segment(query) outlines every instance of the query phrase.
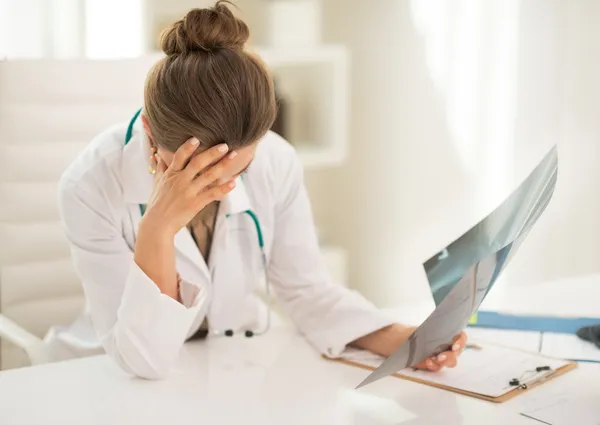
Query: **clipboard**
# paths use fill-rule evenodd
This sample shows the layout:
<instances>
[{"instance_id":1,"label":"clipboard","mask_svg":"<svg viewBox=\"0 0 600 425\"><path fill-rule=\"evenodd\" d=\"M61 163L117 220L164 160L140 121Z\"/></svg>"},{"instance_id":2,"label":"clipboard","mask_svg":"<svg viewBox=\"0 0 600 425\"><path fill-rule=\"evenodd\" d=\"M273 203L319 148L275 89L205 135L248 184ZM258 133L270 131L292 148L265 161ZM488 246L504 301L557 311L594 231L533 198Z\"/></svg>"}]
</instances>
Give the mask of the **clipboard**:
<instances>
[{"instance_id":1,"label":"clipboard","mask_svg":"<svg viewBox=\"0 0 600 425\"><path fill-rule=\"evenodd\" d=\"M512 380L520 380L519 384L499 394L492 395L481 391L468 390L469 385L453 385L443 382L449 379L439 379L441 373L451 375L462 366L464 368L473 367L473 376L480 376L480 369L483 363L469 365L469 359L463 353L459 366L455 369L447 369L443 372L415 371L411 369L406 369L391 375L398 378L495 403L502 403L527 392L548 381L558 377L576 368L578 363L562 360L510 348L488 344L484 345L470 345L469 350L474 350L482 355L486 352L496 351L497 358L501 358L503 354L510 353L509 357L515 360L515 364L506 370L504 378L501 376L503 371L496 371L495 380L504 379L507 387ZM348 357L344 358L327 359L372 371L376 369L377 365L372 359L368 361ZM536 372L531 368L530 364L538 364L543 368L548 364L554 365L550 369ZM519 365L523 366L523 370L516 372ZM490 358L489 362L494 363L494 358ZM371 355L373 359L380 356ZM517 361L522 361L520 365Z\"/></svg>"}]
</instances>

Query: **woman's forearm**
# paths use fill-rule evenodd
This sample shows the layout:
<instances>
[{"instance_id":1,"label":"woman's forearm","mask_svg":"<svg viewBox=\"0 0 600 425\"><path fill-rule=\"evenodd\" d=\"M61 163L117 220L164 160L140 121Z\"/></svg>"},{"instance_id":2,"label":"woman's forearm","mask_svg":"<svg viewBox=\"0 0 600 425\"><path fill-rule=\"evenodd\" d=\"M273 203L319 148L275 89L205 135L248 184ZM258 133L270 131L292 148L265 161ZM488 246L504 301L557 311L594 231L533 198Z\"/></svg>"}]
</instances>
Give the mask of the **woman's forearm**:
<instances>
[{"instance_id":1,"label":"woman's forearm","mask_svg":"<svg viewBox=\"0 0 600 425\"><path fill-rule=\"evenodd\" d=\"M389 356L403 343L407 340L416 328L398 324L393 324L357 339L351 345L358 348L367 350L383 356Z\"/></svg>"},{"instance_id":2,"label":"woman's forearm","mask_svg":"<svg viewBox=\"0 0 600 425\"><path fill-rule=\"evenodd\" d=\"M175 262L174 236L166 231L161 231L161 226L154 224L149 218L145 217L141 221L137 237L134 258L135 262L142 271L157 285L161 292L179 301L179 294L178 281Z\"/></svg>"}]
</instances>

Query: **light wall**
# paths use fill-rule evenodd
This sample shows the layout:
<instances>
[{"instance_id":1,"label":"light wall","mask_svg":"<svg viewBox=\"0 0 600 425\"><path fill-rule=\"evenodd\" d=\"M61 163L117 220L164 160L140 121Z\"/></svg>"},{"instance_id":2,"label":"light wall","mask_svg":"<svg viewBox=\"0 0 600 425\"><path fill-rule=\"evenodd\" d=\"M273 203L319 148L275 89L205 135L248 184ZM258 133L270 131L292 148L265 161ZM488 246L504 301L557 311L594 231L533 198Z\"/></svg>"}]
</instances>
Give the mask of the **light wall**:
<instances>
[{"instance_id":1,"label":"light wall","mask_svg":"<svg viewBox=\"0 0 600 425\"><path fill-rule=\"evenodd\" d=\"M600 34L596 18L600 13L600 3L593 0L578 0L566 2L555 0L551 2L524 2L529 20L521 26L527 28L527 36L524 41L520 60L522 64L520 85L522 112L519 118L518 148L516 152L516 165L523 170L543 148L554 140L559 146L559 178L554 200L540 224L508 270L506 278L513 284L524 284L581 274L598 273L600 269Z\"/></svg>"},{"instance_id":2,"label":"light wall","mask_svg":"<svg viewBox=\"0 0 600 425\"><path fill-rule=\"evenodd\" d=\"M495 291L500 294L502 285L532 283L571 275L600 271L600 141L600 94L599 73L600 31L592 18L600 13L600 4L594 1L492 0L484 2L429 0L408 1L386 0L354 2L350 8L345 0L324 0L324 32L326 41L348 44L352 55L351 145L349 163L338 170L310 174L308 180L316 216L330 239L349 249L350 284L380 305L408 303L430 297L421 263L501 202L554 143L559 143L560 173L555 198ZM440 66L431 57L432 42L446 39ZM456 70L470 74L470 79L461 79ZM440 22L445 23L441 34L435 34ZM427 17L438 25L423 25ZM414 17L417 3L421 14Z\"/></svg>"}]
</instances>

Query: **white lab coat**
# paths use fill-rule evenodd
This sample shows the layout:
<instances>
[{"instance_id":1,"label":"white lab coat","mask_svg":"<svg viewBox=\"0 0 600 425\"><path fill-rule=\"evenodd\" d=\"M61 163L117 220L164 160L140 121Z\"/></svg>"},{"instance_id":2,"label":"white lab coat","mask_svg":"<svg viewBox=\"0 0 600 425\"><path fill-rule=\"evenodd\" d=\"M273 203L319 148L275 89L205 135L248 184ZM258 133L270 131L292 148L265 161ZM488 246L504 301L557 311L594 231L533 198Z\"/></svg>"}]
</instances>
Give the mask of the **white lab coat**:
<instances>
[{"instance_id":1,"label":"white lab coat","mask_svg":"<svg viewBox=\"0 0 600 425\"><path fill-rule=\"evenodd\" d=\"M331 281L319 248L308 198L304 187L302 166L293 148L277 134L269 133L260 141L255 158L248 172L233 191L222 201L217 218L208 266L185 226L175 237L176 266L182 280L180 290L182 304L161 293L156 285L133 261L135 236L141 216L139 204L146 204L153 188L153 177L147 173L149 150L145 135L138 124L131 142L124 147L126 125L112 128L97 136L64 174L59 187L59 206L75 267L82 281L87 301L85 314L70 328L52 330L45 340L59 356L92 354L102 348L128 373L151 379L164 377L173 365L185 340L196 331L206 315L212 330L255 329L261 305L254 291L261 280L262 264L254 223L243 211L251 209L258 215L263 232L268 265L267 274L277 299L299 329L317 350L329 356L339 356L348 343L361 336L391 324L391 320L361 296ZM86 332L92 324L95 332Z\"/></svg>"}]
</instances>

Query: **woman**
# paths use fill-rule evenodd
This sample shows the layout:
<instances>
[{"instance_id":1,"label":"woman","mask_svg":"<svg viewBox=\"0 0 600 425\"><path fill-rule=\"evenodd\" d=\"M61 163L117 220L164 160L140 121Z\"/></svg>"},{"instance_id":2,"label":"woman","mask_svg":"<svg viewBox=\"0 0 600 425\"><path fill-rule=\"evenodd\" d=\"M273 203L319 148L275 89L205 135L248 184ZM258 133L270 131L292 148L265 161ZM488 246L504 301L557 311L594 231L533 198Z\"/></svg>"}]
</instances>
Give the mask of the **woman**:
<instances>
[{"instance_id":1,"label":"woman","mask_svg":"<svg viewBox=\"0 0 600 425\"><path fill-rule=\"evenodd\" d=\"M243 50L250 31L221 1L212 9L194 9L164 33L161 41L166 57L158 62L147 76L143 113L126 125L114 127L99 135L65 173L60 184L60 209L76 268L84 285L89 314L102 348L126 371L150 379L166 376L184 342L214 332L229 334L240 330L252 336L265 326L256 322L261 304L254 295L262 270L261 258L264 251L267 278L283 307L311 344L324 355L337 356L349 345L389 356L414 330L392 322L362 297L330 282L316 239L311 211L303 183L302 167L292 147L269 129L277 116L272 79L259 59ZM444 366L453 366L464 343L463 335L453 350L419 366L435 371Z\"/></svg>"}]
</instances>

